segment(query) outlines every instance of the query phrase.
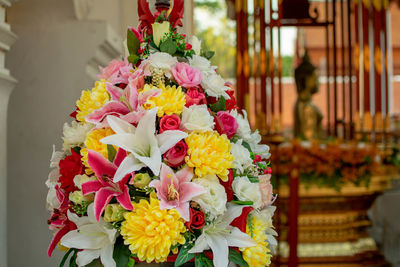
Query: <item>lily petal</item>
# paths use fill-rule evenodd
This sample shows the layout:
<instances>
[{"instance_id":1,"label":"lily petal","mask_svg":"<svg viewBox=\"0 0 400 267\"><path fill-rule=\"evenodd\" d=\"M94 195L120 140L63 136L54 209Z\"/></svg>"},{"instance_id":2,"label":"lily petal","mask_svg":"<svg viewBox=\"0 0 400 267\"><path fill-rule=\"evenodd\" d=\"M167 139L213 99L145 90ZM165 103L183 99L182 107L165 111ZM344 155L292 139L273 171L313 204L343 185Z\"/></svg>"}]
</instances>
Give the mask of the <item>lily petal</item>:
<instances>
[{"instance_id":1,"label":"lily petal","mask_svg":"<svg viewBox=\"0 0 400 267\"><path fill-rule=\"evenodd\" d=\"M130 111L126 106L126 105L120 102L116 101L111 101L107 103L104 106L99 109L95 110L91 113L86 116L85 119L87 121L96 124L101 122L109 115L124 115L130 112Z\"/></svg>"},{"instance_id":2,"label":"lily petal","mask_svg":"<svg viewBox=\"0 0 400 267\"><path fill-rule=\"evenodd\" d=\"M188 252L192 254L204 252L202 251L207 250L210 248L207 242L207 239L205 234L203 233L196 239L195 244Z\"/></svg>"},{"instance_id":3,"label":"lily petal","mask_svg":"<svg viewBox=\"0 0 400 267\"><path fill-rule=\"evenodd\" d=\"M88 265L90 263L94 260L99 258L100 256L100 251L98 250L85 250L78 252L76 262L77 263L79 267Z\"/></svg>"},{"instance_id":4,"label":"lily petal","mask_svg":"<svg viewBox=\"0 0 400 267\"><path fill-rule=\"evenodd\" d=\"M186 166L180 170L176 173L176 177L177 177L180 183L189 182L192 180L193 176L193 172L192 167L191 169L188 165L184 165Z\"/></svg>"},{"instance_id":5,"label":"lily petal","mask_svg":"<svg viewBox=\"0 0 400 267\"><path fill-rule=\"evenodd\" d=\"M145 165L137 160L132 154L130 154L122 161L114 176L113 181L116 183L122 181L123 179L126 175L139 170L144 167L145 167Z\"/></svg>"},{"instance_id":6,"label":"lily petal","mask_svg":"<svg viewBox=\"0 0 400 267\"><path fill-rule=\"evenodd\" d=\"M180 194L180 201L183 202L187 202L193 198L207 192L207 190L203 187L200 185L194 183L188 182L184 183L181 183L180 186L179 190Z\"/></svg>"},{"instance_id":7,"label":"lily petal","mask_svg":"<svg viewBox=\"0 0 400 267\"><path fill-rule=\"evenodd\" d=\"M105 158L103 155L98 152L92 150L88 150L88 163L90 167L96 175L101 182L101 177L105 175L112 177L113 177L116 171L116 166Z\"/></svg>"},{"instance_id":8,"label":"lily petal","mask_svg":"<svg viewBox=\"0 0 400 267\"><path fill-rule=\"evenodd\" d=\"M119 134L122 133L135 133L136 128L134 126L127 122L117 117L113 116L107 116L107 121L108 123L115 133Z\"/></svg>"},{"instance_id":9,"label":"lily petal","mask_svg":"<svg viewBox=\"0 0 400 267\"><path fill-rule=\"evenodd\" d=\"M82 191L83 195L88 195L86 194L94 193L101 189L103 186L103 184L101 182L97 181L89 181L82 184Z\"/></svg>"},{"instance_id":10,"label":"lily petal","mask_svg":"<svg viewBox=\"0 0 400 267\"><path fill-rule=\"evenodd\" d=\"M215 267L227 267L229 263L229 251L228 244L226 240L223 235L218 234L215 234L211 235L206 235L207 240L210 247L213 252L213 262Z\"/></svg>"},{"instance_id":11,"label":"lily petal","mask_svg":"<svg viewBox=\"0 0 400 267\"><path fill-rule=\"evenodd\" d=\"M123 208L129 210L133 210L133 205L132 205L129 193L129 189L128 186L125 185L123 190L123 194L116 196L117 201L120 203Z\"/></svg>"},{"instance_id":12,"label":"lily petal","mask_svg":"<svg viewBox=\"0 0 400 267\"><path fill-rule=\"evenodd\" d=\"M106 188L102 188L96 193L94 203L95 217L98 222L100 219L100 217L104 211L106 206L111 200L113 196L118 195L118 192L115 191L111 189Z\"/></svg>"},{"instance_id":13,"label":"lily petal","mask_svg":"<svg viewBox=\"0 0 400 267\"><path fill-rule=\"evenodd\" d=\"M119 101L121 97L123 94L123 90L114 85L110 83L106 83L106 89L110 95L112 100L117 101Z\"/></svg>"},{"instance_id":14,"label":"lily petal","mask_svg":"<svg viewBox=\"0 0 400 267\"><path fill-rule=\"evenodd\" d=\"M188 134L182 131L176 130L167 130L157 136L158 143L160 148L161 154L163 154L181 140L187 137L189 135Z\"/></svg>"},{"instance_id":15,"label":"lily petal","mask_svg":"<svg viewBox=\"0 0 400 267\"><path fill-rule=\"evenodd\" d=\"M221 218L221 221L228 225L236 218L240 216L242 213L243 208L247 206L243 205L237 205L229 203L228 204L228 208L227 210Z\"/></svg>"},{"instance_id":16,"label":"lily petal","mask_svg":"<svg viewBox=\"0 0 400 267\"><path fill-rule=\"evenodd\" d=\"M225 236L229 246L236 247L242 247L240 248L248 247L252 247L257 245L257 244L248 234L244 233L237 228L238 227L233 227L233 228L230 233Z\"/></svg>"},{"instance_id":17,"label":"lily petal","mask_svg":"<svg viewBox=\"0 0 400 267\"><path fill-rule=\"evenodd\" d=\"M152 146L150 152L150 157L144 156L142 156L134 152L131 154L134 154L136 159L137 159L143 163L150 168L154 175L158 176L160 172L161 164L161 155L160 151L157 146Z\"/></svg>"},{"instance_id":18,"label":"lily petal","mask_svg":"<svg viewBox=\"0 0 400 267\"><path fill-rule=\"evenodd\" d=\"M111 267L116 267L116 263L114 259L113 258L113 252L114 248L113 245L108 245L102 249L100 253L101 261L104 266Z\"/></svg>"}]
</instances>

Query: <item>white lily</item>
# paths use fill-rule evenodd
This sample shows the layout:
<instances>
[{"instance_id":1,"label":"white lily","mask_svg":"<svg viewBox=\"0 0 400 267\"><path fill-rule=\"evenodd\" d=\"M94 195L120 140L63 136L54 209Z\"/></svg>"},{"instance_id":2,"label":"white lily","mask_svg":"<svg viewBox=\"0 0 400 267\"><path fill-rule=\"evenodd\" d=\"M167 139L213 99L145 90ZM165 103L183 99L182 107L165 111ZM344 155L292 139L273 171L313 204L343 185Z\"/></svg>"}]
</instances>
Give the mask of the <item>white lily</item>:
<instances>
[{"instance_id":1,"label":"white lily","mask_svg":"<svg viewBox=\"0 0 400 267\"><path fill-rule=\"evenodd\" d=\"M242 232L236 227L231 226L230 223L236 218L242 214L242 210L245 206L234 205L228 204L228 210L214 221L203 228L202 233L197 239L193 248L189 249L189 253L200 253L205 250L211 249L213 253L213 262L215 267L227 267L229 263L228 256L229 258L229 246L244 248L245 247L252 247L258 244L248 235Z\"/></svg>"},{"instance_id":2,"label":"white lily","mask_svg":"<svg viewBox=\"0 0 400 267\"><path fill-rule=\"evenodd\" d=\"M107 121L116 134L108 136L100 140L102 143L107 144L114 145L123 149L131 153L121 163L114 177L114 182L120 182L126 174L139 170L146 166L150 168L154 175L158 176L161 168L162 158L162 154L163 154L181 140L187 137L187 134L182 131L176 130L169 130L157 135L155 134L156 130L155 125L156 121L157 107L146 112L139 122L137 127L135 127L129 123L121 119L114 116L108 116Z\"/></svg>"},{"instance_id":3,"label":"white lily","mask_svg":"<svg viewBox=\"0 0 400 267\"><path fill-rule=\"evenodd\" d=\"M62 245L69 248L83 249L78 252L76 263L80 266L85 266L94 260L100 257L102 264L106 267L115 267L116 265L113 256L114 245L118 234L116 229L111 228L110 224L106 223L102 217L98 222L94 215L94 205L93 203L88 206L88 216L79 217L75 214L68 211L68 218L77 225L78 229L68 232L61 240Z\"/></svg>"}]
</instances>

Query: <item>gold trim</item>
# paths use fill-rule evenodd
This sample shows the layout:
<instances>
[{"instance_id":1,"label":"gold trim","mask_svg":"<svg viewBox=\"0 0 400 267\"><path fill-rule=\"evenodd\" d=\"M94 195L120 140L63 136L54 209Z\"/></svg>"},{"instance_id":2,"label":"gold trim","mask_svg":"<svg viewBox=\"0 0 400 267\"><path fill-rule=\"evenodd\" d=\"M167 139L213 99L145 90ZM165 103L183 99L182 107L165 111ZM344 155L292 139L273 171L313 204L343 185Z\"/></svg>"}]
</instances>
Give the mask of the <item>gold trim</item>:
<instances>
[{"instance_id":1,"label":"gold trim","mask_svg":"<svg viewBox=\"0 0 400 267\"><path fill-rule=\"evenodd\" d=\"M267 68L266 61L266 51L265 49L261 49L260 56L260 74L261 76L265 76L266 74L266 66Z\"/></svg>"},{"instance_id":2,"label":"gold trim","mask_svg":"<svg viewBox=\"0 0 400 267\"><path fill-rule=\"evenodd\" d=\"M364 115L363 120L363 129L366 131L372 131L373 122L372 121L372 117L370 112L366 112Z\"/></svg>"},{"instance_id":3,"label":"gold trim","mask_svg":"<svg viewBox=\"0 0 400 267\"><path fill-rule=\"evenodd\" d=\"M384 127L384 123L382 114L383 113L379 112L377 114L376 112L375 119L375 131L381 131L379 132L383 131Z\"/></svg>"},{"instance_id":4,"label":"gold trim","mask_svg":"<svg viewBox=\"0 0 400 267\"><path fill-rule=\"evenodd\" d=\"M360 49L358 44L356 44L354 48L354 62L355 68L358 72L359 68L359 63L360 53Z\"/></svg>"},{"instance_id":5,"label":"gold trim","mask_svg":"<svg viewBox=\"0 0 400 267\"><path fill-rule=\"evenodd\" d=\"M369 46L370 45L366 44L364 46L364 68L366 72L369 72L370 68L370 53Z\"/></svg>"},{"instance_id":6,"label":"gold trim","mask_svg":"<svg viewBox=\"0 0 400 267\"><path fill-rule=\"evenodd\" d=\"M382 62L382 53L380 47L376 46L378 47L375 47L374 59L375 67L376 70L378 74L381 74L382 72L382 65L381 60Z\"/></svg>"}]
</instances>

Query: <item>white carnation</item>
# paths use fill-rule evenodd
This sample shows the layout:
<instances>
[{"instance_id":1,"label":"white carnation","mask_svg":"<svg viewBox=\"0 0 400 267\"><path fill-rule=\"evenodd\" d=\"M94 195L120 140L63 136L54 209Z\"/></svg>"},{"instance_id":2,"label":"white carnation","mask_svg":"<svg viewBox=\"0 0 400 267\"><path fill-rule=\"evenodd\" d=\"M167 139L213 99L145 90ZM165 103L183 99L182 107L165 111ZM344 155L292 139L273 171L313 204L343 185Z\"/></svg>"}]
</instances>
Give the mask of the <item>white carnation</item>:
<instances>
[{"instance_id":1,"label":"white carnation","mask_svg":"<svg viewBox=\"0 0 400 267\"><path fill-rule=\"evenodd\" d=\"M73 121L70 126L68 123L64 123L63 130L63 149L64 151L68 151L71 147L80 146L83 144L86 138L87 133L92 129L93 129L94 125L90 123L79 123L75 121Z\"/></svg>"},{"instance_id":2,"label":"white carnation","mask_svg":"<svg viewBox=\"0 0 400 267\"><path fill-rule=\"evenodd\" d=\"M162 52L157 52L150 55L148 59L149 62L151 67L154 68L163 70L166 76L168 77L172 76L170 71L173 66L178 62L176 58L171 56L170 54Z\"/></svg>"},{"instance_id":3,"label":"white carnation","mask_svg":"<svg viewBox=\"0 0 400 267\"><path fill-rule=\"evenodd\" d=\"M191 66L198 69L202 71L204 75L210 74L215 72L216 67L211 65L210 61L207 59L198 55L193 55L192 58L189 58L189 62L190 66Z\"/></svg>"},{"instance_id":4,"label":"white carnation","mask_svg":"<svg viewBox=\"0 0 400 267\"><path fill-rule=\"evenodd\" d=\"M189 131L197 131L201 132L212 131L214 127L214 120L212 116L210 114L208 110L206 105L193 105L188 108L184 107L183 109L182 116L182 123L183 127Z\"/></svg>"},{"instance_id":5,"label":"white carnation","mask_svg":"<svg viewBox=\"0 0 400 267\"><path fill-rule=\"evenodd\" d=\"M216 175L208 175L203 177L195 179L193 182L200 185L208 191L192 199L194 201L198 203L205 212L210 214L212 218L216 217L223 214L226 210L227 196L224 187L220 184Z\"/></svg>"},{"instance_id":6,"label":"white carnation","mask_svg":"<svg viewBox=\"0 0 400 267\"><path fill-rule=\"evenodd\" d=\"M225 85L225 80L219 75L215 73L209 73L211 74L204 75L201 84L207 94L207 95L218 98L222 96L226 99L230 99L229 95L225 92L228 90L231 90L231 88Z\"/></svg>"},{"instance_id":7,"label":"white carnation","mask_svg":"<svg viewBox=\"0 0 400 267\"><path fill-rule=\"evenodd\" d=\"M252 161L251 156L249 150L245 148L242 144L242 140L241 139L235 143L232 144L231 153L233 155L234 159L234 168L239 170L242 174L244 170L252 165Z\"/></svg>"},{"instance_id":8,"label":"white carnation","mask_svg":"<svg viewBox=\"0 0 400 267\"><path fill-rule=\"evenodd\" d=\"M251 183L248 178L249 177L244 176L242 177L235 177L235 178L232 184L232 188L237 198L241 201L252 201L253 203L253 207L257 209L261 207L262 205L261 193L260 192L258 183Z\"/></svg>"},{"instance_id":9,"label":"white carnation","mask_svg":"<svg viewBox=\"0 0 400 267\"><path fill-rule=\"evenodd\" d=\"M242 110L243 114L243 115L239 114L236 110L232 110L230 113L236 120L238 124L238 128L236 134L242 139L249 144L253 153L257 154L266 159L270 157L270 155L269 150L270 150L269 146L260 143L262 139L260 134L259 134L257 129L254 133L251 131L248 119L247 118L247 114L245 110Z\"/></svg>"}]
</instances>

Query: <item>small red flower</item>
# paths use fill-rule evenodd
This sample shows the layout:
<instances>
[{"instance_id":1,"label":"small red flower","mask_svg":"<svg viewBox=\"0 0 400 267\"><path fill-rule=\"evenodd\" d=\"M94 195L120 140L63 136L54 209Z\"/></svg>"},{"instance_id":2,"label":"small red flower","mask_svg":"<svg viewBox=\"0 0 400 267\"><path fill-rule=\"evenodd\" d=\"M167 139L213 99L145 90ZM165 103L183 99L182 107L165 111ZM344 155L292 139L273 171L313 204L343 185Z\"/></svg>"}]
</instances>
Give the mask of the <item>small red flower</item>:
<instances>
[{"instance_id":1,"label":"small red flower","mask_svg":"<svg viewBox=\"0 0 400 267\"><path fill-rule=\"evenodd\" d=\"M200 229L204 227L205 223L205 218L204 213L198 210L196 210L192 208L190 208L190 219L189 221L185 223L186 227L191 231L193 231L190 229Z\"/></svg>"},{"instance_id":2,"label":"small red flower","mask_svg":"<svg viewBox=\"0 0 400 267\"><path fill-rule=\"evenodd\" d=\"M186 43L186 50L191 50L192 49L192 45L188 43Z\"/></svg>"},{"instance_id":3,"label":"small red flower","mask_svg":"<svg viewBox=\"0 0 400 267\"><path fill-rule=\"evenodd\" d=\"M255 155L254 159L254 163L261 162L262 160L261 156L259 155Z\"/></svg>"}]
</instances>

